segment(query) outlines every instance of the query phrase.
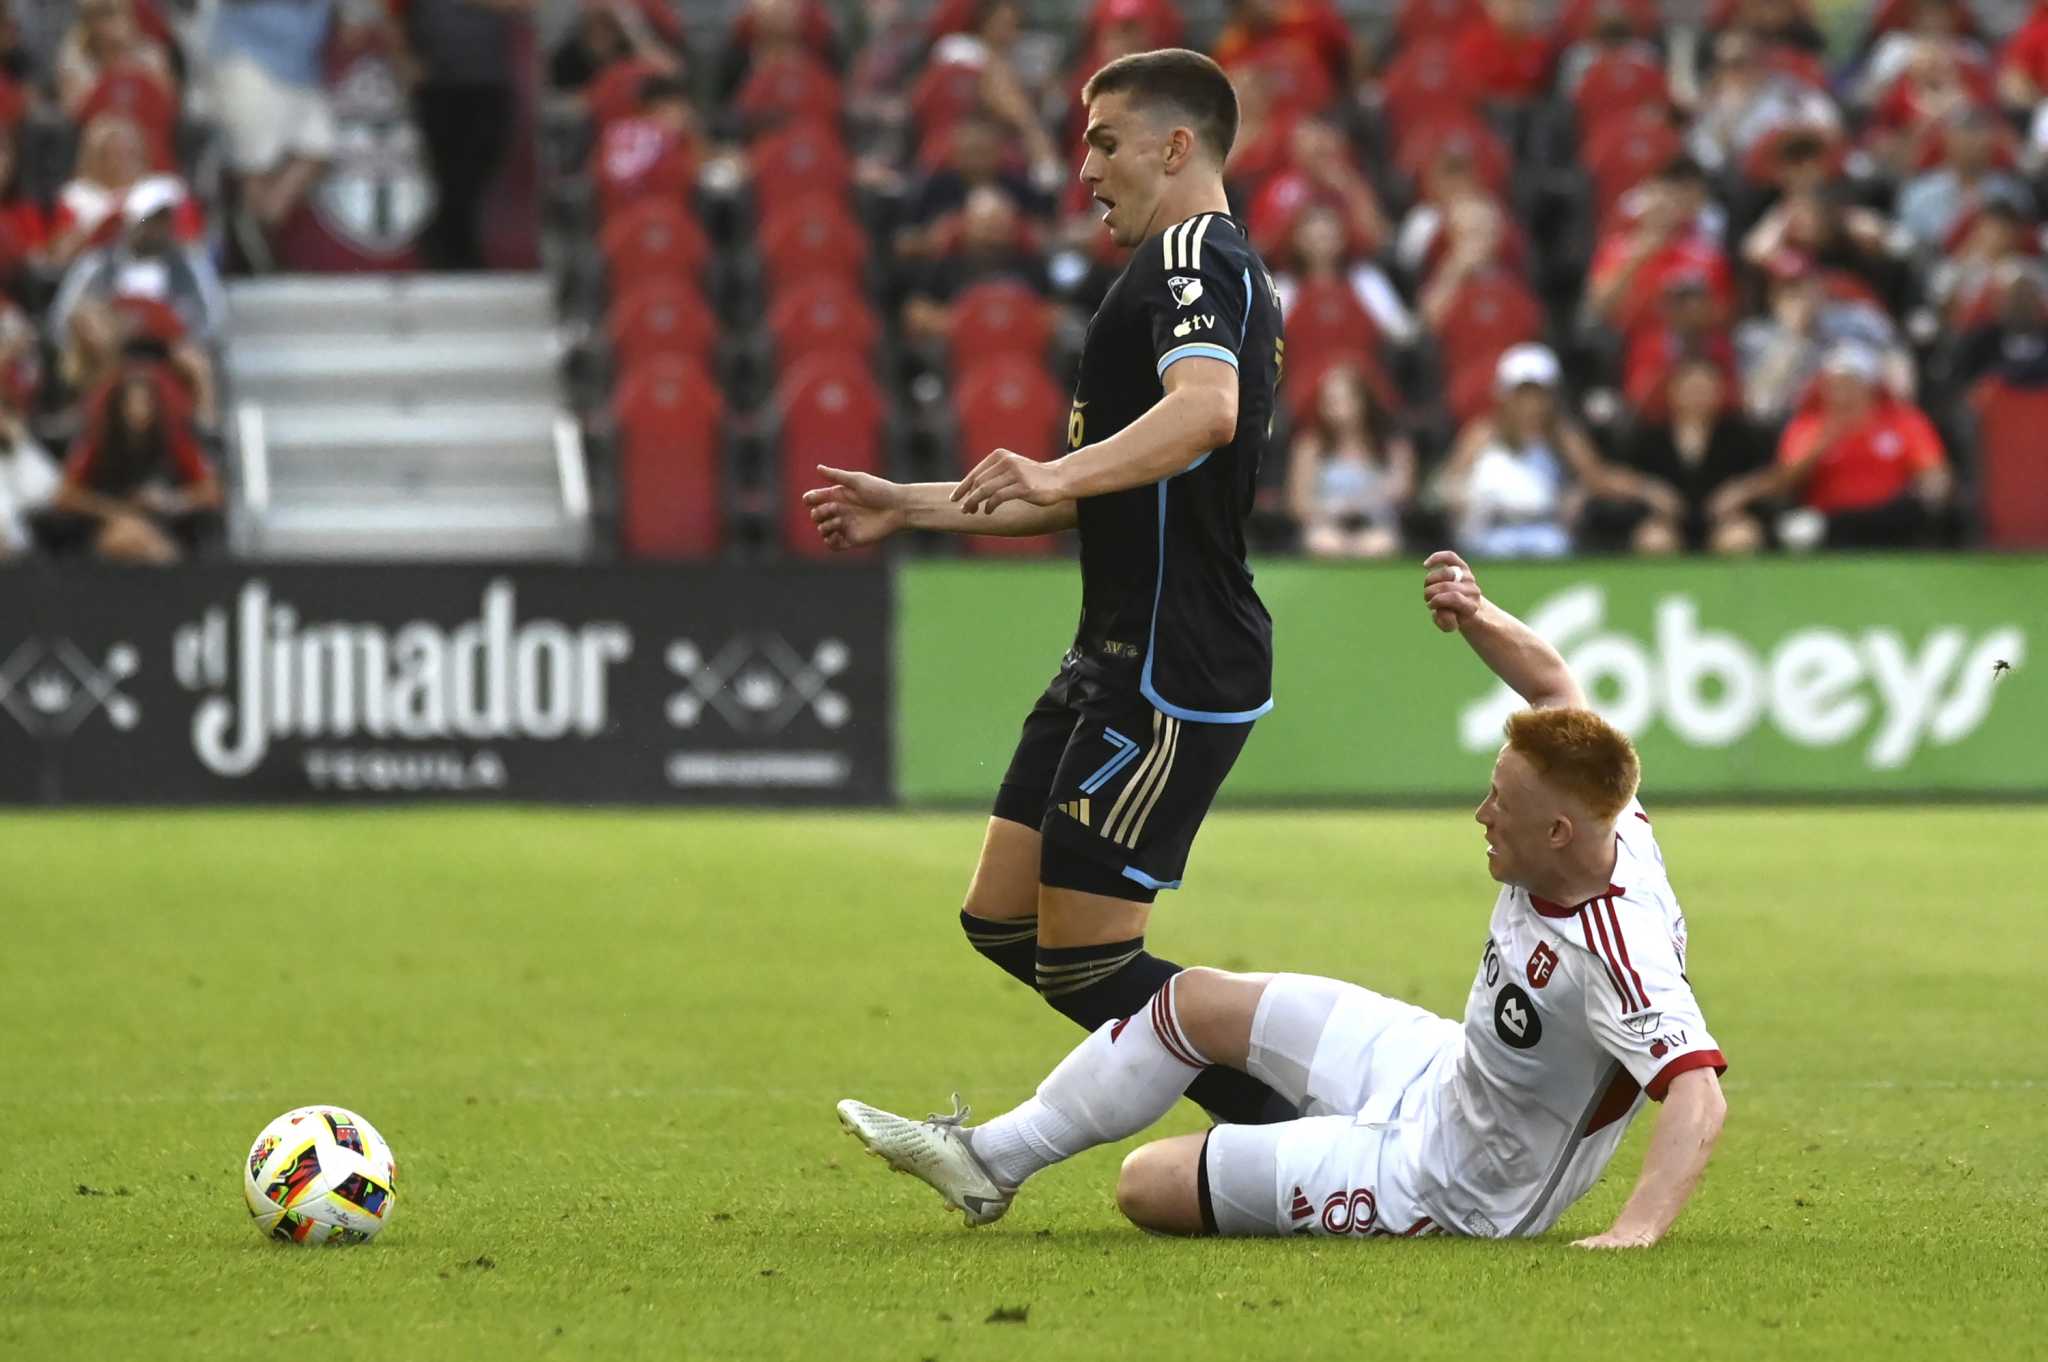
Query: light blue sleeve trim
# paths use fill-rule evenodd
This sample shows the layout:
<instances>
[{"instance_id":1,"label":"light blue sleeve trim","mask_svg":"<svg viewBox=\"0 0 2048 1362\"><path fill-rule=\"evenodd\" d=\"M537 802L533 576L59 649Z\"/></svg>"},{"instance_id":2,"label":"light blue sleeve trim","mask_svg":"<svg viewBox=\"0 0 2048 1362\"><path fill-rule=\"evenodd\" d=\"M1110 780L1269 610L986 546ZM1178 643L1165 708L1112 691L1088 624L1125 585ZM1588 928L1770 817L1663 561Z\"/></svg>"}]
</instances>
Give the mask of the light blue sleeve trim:
<instances>
[{"instance_id":1,"label":"light blue sleeve trim","mask_svg":"<svg viewBox=\"0 0 2048 1362\"><path fill-rule=\"evenodd\" d=\"M1132 866L1125 866L1122 870L1122 875L1149 889L1156 890L1178 889L1181 885L1182 880L1161 881Z\"/></svg>"},{"instance_id":2,"label":"light blue sleeve trim","mask_svg":"<svg viewBox=\"0 0 2048 1362\"><path fill-rule=\"evenodd\" d=\"M1163 586L1168 478L1155 483L1157 492L1158 562L1151 622L1149 626L1145 659L1141 671L1140 694L1162 713L1185 722L1214 723L1243 723L1255 720L1272 710L1275 701L1270 697L1258 707L1234 712L1201 711L1174 705L1162 698L1153 683L1153 667L1156 650L1157 619Z\"/></svg>"},{"instance_id":3,"label":"light blue sleeve trim","mask_svg":"<svg viewBox=\"0 0 2048 1362\"><path fill-rule=\"evenodd\" d=\"M1213 358L1229 364L1234 369L1239 367L1238 356L1226 347L1211 343L1188 343L1170 350L1158 360L1156 371L1162 377L1167 368L1182 359L1193 357Z\"/></svg>"}]
</instances>

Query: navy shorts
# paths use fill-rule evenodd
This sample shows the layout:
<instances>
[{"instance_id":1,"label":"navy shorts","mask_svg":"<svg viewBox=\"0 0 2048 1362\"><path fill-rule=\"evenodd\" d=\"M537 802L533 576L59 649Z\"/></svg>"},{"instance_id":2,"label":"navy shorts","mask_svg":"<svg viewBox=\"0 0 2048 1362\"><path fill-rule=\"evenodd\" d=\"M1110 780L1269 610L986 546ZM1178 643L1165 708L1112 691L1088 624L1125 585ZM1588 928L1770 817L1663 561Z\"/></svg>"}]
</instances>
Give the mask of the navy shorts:
<instances>
[{"instance_id":1,"label":"navy shorts","mask_svg":"<svg viewBox=\"0 0 2048 1362\"><path fill-rule=\"evenodd\" d=\"M1043 836L1040 879L1042 884L1150 903L1159 889L1179 887L1196 833L1250 733L1252 724L1190 722L1165 714L1136 692L1119 693L1066 667L1026 716L1018 744L995 800L993 815L1040 829Z\"/></svg>"}]
</instances>

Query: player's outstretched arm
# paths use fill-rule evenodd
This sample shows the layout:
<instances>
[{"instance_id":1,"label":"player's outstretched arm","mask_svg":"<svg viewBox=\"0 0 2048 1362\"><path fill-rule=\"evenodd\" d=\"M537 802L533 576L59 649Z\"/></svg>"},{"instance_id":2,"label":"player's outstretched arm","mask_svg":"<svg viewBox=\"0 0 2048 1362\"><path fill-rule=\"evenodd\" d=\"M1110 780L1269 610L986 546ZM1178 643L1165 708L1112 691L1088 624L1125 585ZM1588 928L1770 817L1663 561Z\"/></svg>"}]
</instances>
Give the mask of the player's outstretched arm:
<instances>
[{"instance_id":1,"label":"player's outstretched arm","mask_svg":"<svg viewBox=\"0 0 2048 1362\"><path fill-rule=\"evenodd\" d=\"M803 494L815 527L831 549L846 550L874 544L906 528L1012 537L1051 533L1074 527L1077 513L1071 500L1040 507L1020 501L1007 504L996 514L973 515L949 499L954 483L899 484L874 475L818 465L817 471L829 484Z\"/></svg>"},{"instance_id":2,"label":"player's outstretched arm","mask_svg":"<svg viewBox=\"0 0 2048 1362\"><path fill-rule=\"evenodd\" d=\"M964 511L986 514L1024 501L1042 506L1149 485L1185 471L1211 451L1229 443L1235 437L1238 393L1236 368L1219 360L1192 356L1174 363L1163 373L1164 396L1141 417L1111 437L1042 464L1007 450L995 450L951 490L951 497Z\"/></svg>"},{"instance_id":3,"label":"player's outstretched arm","mask_svg":"<svg viewBox=\"0 0 2048 1362\"><path fill-rule=\"evenodd\" d=\"M1575 1242L1580 1248L1614 1248L1647 1247L1657 1242L1672 1226L1699 1183L1722 1129L1727 1105L1713 1068L1699 1068L1682 1073L1673 1078L1656 1121L1637 1185L1612 1226L1605 1233Z\"/></svg>"},{"instance_id":4,"label":"player's outstretched arm","mask_svg":"<svg viewBox=\"0 0 2048 1362\"><path fill-rule=\"evenodd\" d=\"M1468 645L1495 674L1533 707L1585 707L1587 699L1558 651L1523 622L1485 597L1469 565L1458 554L1444 549L1426 559L1424 599L1440 631L1461 633Z\"/></svg>"}]
</instances>

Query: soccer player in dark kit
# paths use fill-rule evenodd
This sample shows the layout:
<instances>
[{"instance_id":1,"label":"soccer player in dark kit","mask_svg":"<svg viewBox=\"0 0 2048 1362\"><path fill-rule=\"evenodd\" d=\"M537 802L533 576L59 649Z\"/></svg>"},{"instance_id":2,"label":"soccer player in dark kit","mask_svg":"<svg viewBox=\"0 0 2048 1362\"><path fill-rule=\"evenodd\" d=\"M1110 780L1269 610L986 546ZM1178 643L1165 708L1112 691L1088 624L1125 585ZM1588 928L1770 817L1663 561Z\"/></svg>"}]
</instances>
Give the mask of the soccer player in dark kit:
<instances>
[{"instance_id":1,"label":"soccer player in dark kit","mask_svg":"<svg viewBox=\"0 0 2048 1362\"><path fill-rule=\"evenodd\" d=\"M1238 125L1237 98L1226 74L1205 55L1178 49L1131 54L1100 69L1084 88L1087 151L1080 172L1115 243L1133 254L1089 326L1069 420L1068 454L1044 464L998 448L957 483L899 484L870 475L821 467L829 484L805 494L817 529L833 548L863 547L904 528L1017 536L1078 528L1084 594L1079 630L1055 677L1030 713L998 794L960 922L972 946L1086 1030L1141 1008L1180 967L1145 951L1145 931L1156 892L1178 886L1198 827L1258 718L1271 707L1271 625L1247 567L1243 531L1271 421L1283 355L1280 308L1270 275L1228 210L1222 170ZM1217 1118L1244 1124L1291 1118L1295 1110L1247 1074L1210 1067L1187 1093Z\"/></svg>"}]
</instances>

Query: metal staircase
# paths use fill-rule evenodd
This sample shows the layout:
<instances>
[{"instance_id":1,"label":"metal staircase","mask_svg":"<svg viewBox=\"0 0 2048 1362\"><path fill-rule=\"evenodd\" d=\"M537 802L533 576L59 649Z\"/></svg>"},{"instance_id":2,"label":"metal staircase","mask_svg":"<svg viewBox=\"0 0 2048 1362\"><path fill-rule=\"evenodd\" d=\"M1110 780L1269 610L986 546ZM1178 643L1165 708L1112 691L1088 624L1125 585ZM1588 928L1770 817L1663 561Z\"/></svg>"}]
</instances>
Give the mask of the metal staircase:
<instances>
[{"instance_id":1,"label":"metal staircase","mask_svg":"<svg viewBox=\"0 0 2048 1362\"><path fill-rule=\"evenodd\" d=\"M231 324L226 364L241 478L230 525L235 548L249 556L304 558L556 558L580 556L589 546L589 496L578 427L563 408L557 377L558 343L550 288L540 274L287 276L241 281L230 285Z\"/></svg>"}]
</instances>

